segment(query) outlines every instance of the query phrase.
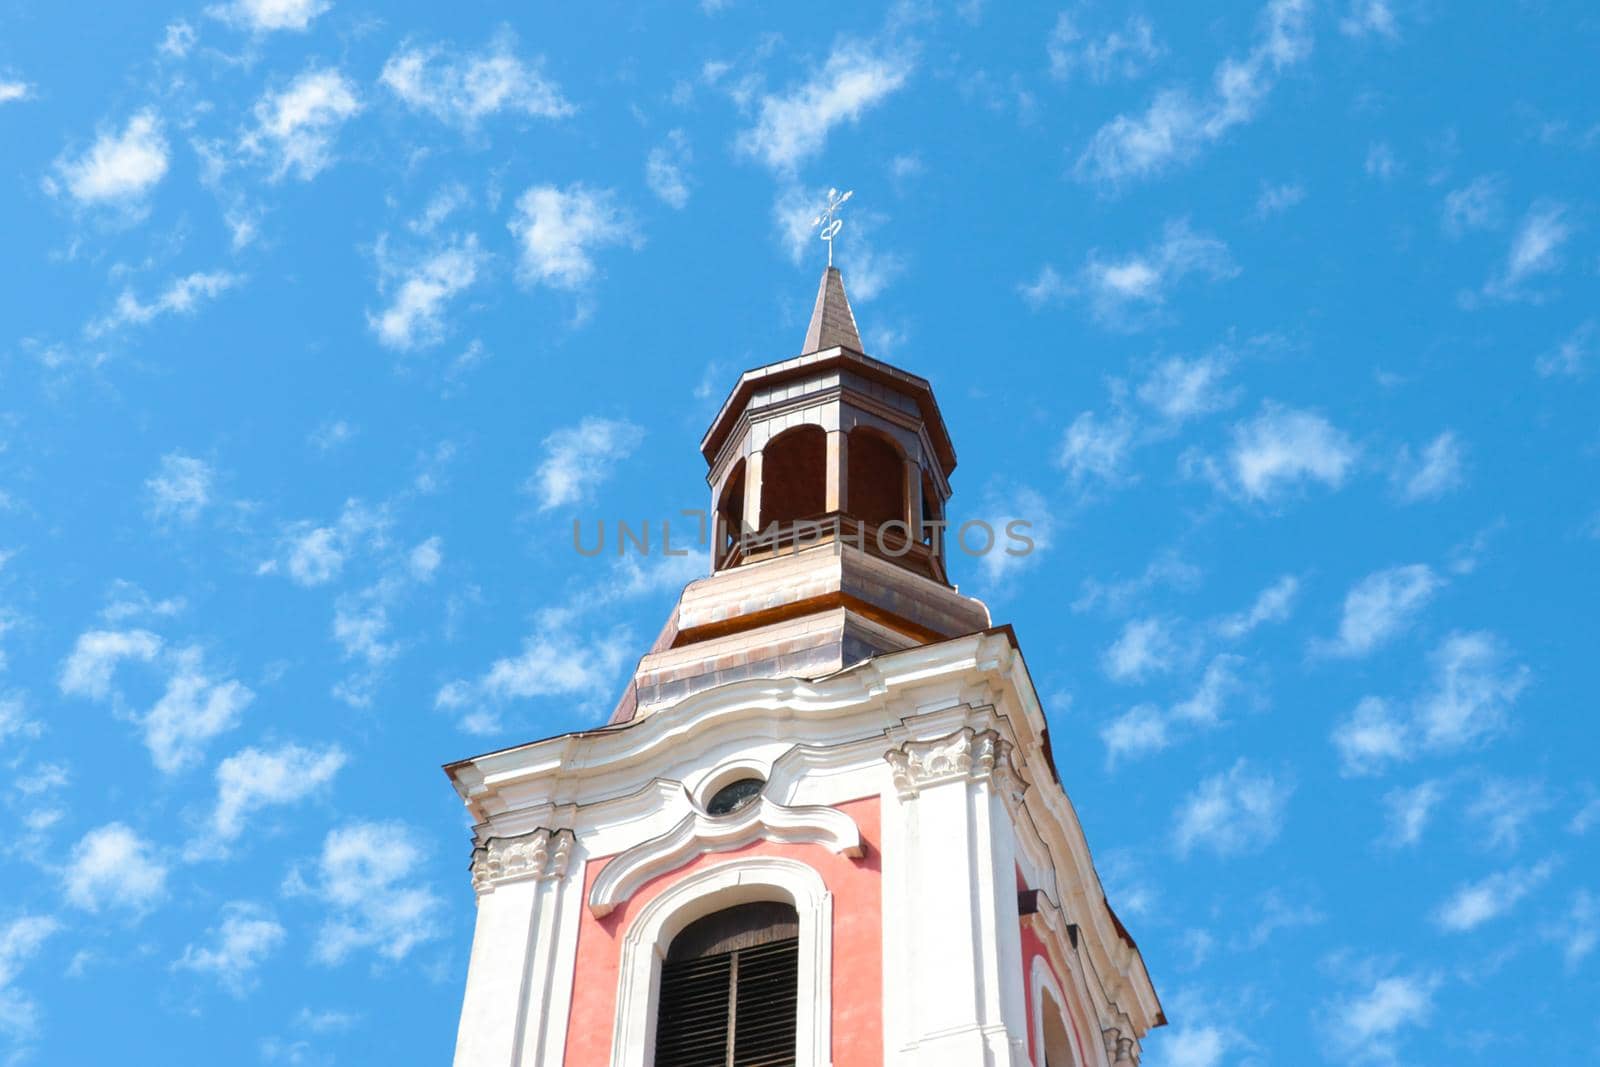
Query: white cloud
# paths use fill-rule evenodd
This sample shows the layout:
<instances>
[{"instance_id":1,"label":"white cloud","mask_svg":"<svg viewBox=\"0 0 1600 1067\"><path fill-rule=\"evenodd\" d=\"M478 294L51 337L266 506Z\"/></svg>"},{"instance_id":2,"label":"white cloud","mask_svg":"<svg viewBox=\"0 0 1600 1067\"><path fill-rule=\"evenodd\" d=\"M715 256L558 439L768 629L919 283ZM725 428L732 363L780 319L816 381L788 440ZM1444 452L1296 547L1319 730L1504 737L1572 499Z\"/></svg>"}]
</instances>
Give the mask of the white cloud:
<instances>
[{"instance_id":1,"label":"white cloud","mask_svg":"<svg viewBox=\"0 0 1600 1067\"><path fill-rule=\"evenodd\" d=\"M519 198L508 228L520 246L521 275L526 282L569 291L585 289L598 273L593 254L600 248L622 244L636 246L640 243L633 220L615 204L614 194L609 190L592 190L578 183L563 189L548 185L530 187Z\"/></svg>"},{"instance_id":2,"label":"white cloud","mask_svg":"<svg viewBox=\"0 0 1600 1067\"><path fill-rule=\"evenodd\" d=\"M154 854L153 847L125 824L114 822L89 831L75 846L63 875L67 901L92 913L115 907L140 914L162 899L166 891L167 866Z\"/></svg>"},{"instance_id":3,"label":"white cloud","mask_svg":"<svg viewBox=\"0 0 1600 1067\"><path fill-rule=\"evenodd\" d=\"M1419 843L1435 811L1445 795L1445 785L1437 780L1428 780L1410 788L1395 789L1385 794L1384 803L1387 810L1386 829L1383 842L1392 847L1410 847Z\"/></svg>"},{"instance_id":4,"label":"white cloud","mask_svg":"<svg viewBox=\"0 0 1600 1067\"><path fill-rule=\"evenodd\" d=\"M1442 208L1442 226L1447 235L1457 238L1471 231L1493 228L1501 223L1503 211L1502 201L1505 187L1504 179L1496 175L1485 175L1475 179L1467 185L1446 194Z\"/></svg>"},{"instance_id":5,"label":"white cloud","mask_svg":"<svg viewBox=\"0 0 1600 1067\"><path fill-rule=\"evenodd\" d=\"M1472 930L1511 911L1520 901L1543 884L1554 870L1555 862L1547 859L1533 866L1512 868L1458 887L1436 911L1434 920L1444 931L1463 932Z\"/></svg>"},{"instance_id":6,"label":"white cloud","mask_svg":"<svg viewBox=\"0 0 1600 1067\"><path fill-rule=\"evenodd\" d=\"M541 511L577 503L590 498L597 487L608 478L619 463L631 456L643 439L643 428L624 420L612 420L587 416L575 426L559 429L546 436L543 442L545 457L527 483L526 489L538 497Z\"/></svg>"},{"instance_id":7,"label":"white cloud","mask_svg":"<svg viewBox=\"0 0 1600 1067\"><path fill-rule=\"evenodd\" d=\"M1045 264L1033 282L1019 284L1018 289L1026 303L1035 310L1061 301L1074 292L1073 286L1051 265Z\"/></svg>"},{"instance_id":8,"label":"white cloud","mask_svg":"<svg viewBox=\"0 0 1600 1067\"><path fill-rule=\"evenodd\" d=\"M1507 653L1493 634L1479 631L1450 634L1431 657L1434 673L1433 689L1422 698L1418 711L1423 743L1433 750L1447 751L1473 745L1496 735L1506 727L1510 708L1527 684L1530 672L1523 666L1509 664Z\"/></svg>"},{"instance_id":9,"label":"white cloud","mask_svg":"<svg viewBox=\"0 0 1600 1067\"><path fill-rule=\"evenodd\" d=\"M1198 99L1185 90L1169 89L1157 93L1143 113L1120 115L1099 128L1074 165L1078 178L1114 187L1130 179L1145 178L1195 158L1201 150L1224 137L1231 129L1253 119L1281 75L1309 55L1312 39L1308 24L1310 0L1270 0L1261 14L1255 43L1245 57L1224 59L1213 71L1211 92Z\"/></svg>"},{"instance_id":10,"label":"white cloud","mask_svg":"<svg viewBox=\"0 0 1600 1067\"><path fill-rule=\"evenodd\" d=\"M151 302L143 302L129 289L123 290L111 311L87 325L85 332L90 339L98 338L127 326L142 326L169 314L189 316L196 312L203 300L212 300L243 282L243 277L226 271L192 273L172 280Z\"/></svg>"},{"instance_id":11,"label":"white cloud","mask_svg":"<svg viewBox=\"0 0 1600 1067\"><path fill-rule=\"evenodd\" d=\"M1464 467L1464 450L1453 432L1445 430L1425 446L1420 455L1413 456L1409 447L1402 445L1391 474L1391 481L1402 499L1408 503L1438 498L1462 486L1465 482Z\"/></svg>"},{"instance_id":12,"label":"white cloud","mask_svg":"<svg viewBox=\"0 0 1600 1067\"><path fill-rule=\"evenodd\" d=\"M1388 0L1350 0L1347 13L1340 21L1339 28L1343 34L1356 38L1380 36L1390 40L1397 40L1399 36L1396 20Z\"/></svg>"},{"instance_id":13,"label":"white cloud","mask_svg":"<svg viewBox=\"0 0 1600 1067\"><path fill-rule=\"evenodd\" d=\"M43 731L43 723L28 717L25 701L21 695L16 693L0 693L0 746L13 736L26 737L36 737ZM1 668L4 661L0 661Z\"/></svg>"},{"instance_id":14,"label":"white cloud","mask_svg":"<svg viewBox=\"0 0 1600 1067\"><path fill-rule=\"evenodd\" d=\"M1318 650L1335 656L1356 657L1366 655L1405 631L1444 583L1442 579L1425 563L1390 568L1367 575L1350 589L1345 598L1338 634L1335 640L1317 645Z\"/></svg>"},{"instance_id":15,"label":"white cloud","mask_svg":"<svg viewBox=\"0 0 1600 1067\"><path fill-rule=\"evenodd\" d=\"M1561 945L1565 967L1568 973L1575 971L1600 943L1600 901L1590 891L1579 889L1573 896L1571 907L1561 923L1549 933Z\"/></svg>"},{"instance_id":16,"label":"white cloud","mask_svg":"<svg viewBox=\"0 0 1600 1067\"><path fill-rule=\"evenodd\" d=\"M543 76L542 60L524 61L515 55L515 37L508 30L497 35L481 53L458 53L439 45L402 47L385 63L380 81L410 108L429 114L443 122L470 131L484 119L502 111L549 119L571 116L577 110L563 97L558 86Z\"/></svg>"},{"instance_id":17,"label":"white cloud","mask_svg":"<svg viewBox=\"0 0 1600 1067\"><path fill-rule=\"evenodd\" d=\"M1092 83L1103 84L1115 79L1133 79L1141 76L1165 54L1165 49L1156 39L1153 27L1148 19L1139 15L1129 16L1121 30L1113 30L1099 37L1085 36L1070 12L1061 12L1046 44L1051 78L1065 81L1081 70Z\"/></svg>"},{"instance_id":18,"label":"white cloud","mask_svg":"<svg viewBox=\"0 0 1600 1067\"><path fill-rule=\"evenodd\" d=\"M1262 848L1277 838L1283 826L1285 809L1292 790L1290 785L1280 782L1269 773L1255 771L1241 758L1229 771L1206 778L1175 812L1174 842L1180 855L1186 856L1197 847L1207 848L1219 856L1228 856Z\"/></svg>"},{"instance_id":19,"label":"white cloud","mask_svg":"<svg viewBox=\"0 0 1600 1067\"><path fill-rule=\"evenodd\" d=\"M1390 764L1412 759L1422 750L1440 755L1483 743L1507 728L1510 708L1530 679L1527 667L1510 664L1508 655L1493 634L1481 632L1452 633L1429 655L1434 675L1428 688L1408 707L1369 696L1332 733L1346 774L1379 773Z\"/></svg>"},{"instance_id":20,"label":"white cloud","mask_svg":"<svg viewBox=\"0 0 1600 1067\"><path fill-rule=\"evenodd\" d=\"M190 646L176 651L165 692L142 722L147 747L157 768L167 774L179 772L198 762L208 741L238 724L242 711L254 700L254 692L236 680L216 680L205 670L202 648Z\"/></svg>"},{"instance_id":21,"label":"white cloud","mask_svg":"<svg viewBox=\"0 0 1600 1067\"><path fill-rule=\"evenodd\" d=\"M474 284L484 263L475 234L458 239L415 262L402 266L389 261L386 242L381 239L378 245L380 271L384 279L381 289L391 295L390 305L376 315L368 312L367 323L385 346L402 351L438 344L445 336L444 310L449 302Z\"/></svg>"},{"instance_id":22,"label":"white cloud","mask_svg":"<svg viewBox=\"0 0 1600 1067\"><path fill-rule=\"evenodd\" d=\"M1066 471L1074 486L1085 487L1096 481L1112 487L1132 480L1126 466L1133 446L1134 428L1133 422L1121 414L1105 417L1086 410L1075 418L1064 433L1056 458L1057 465Z\"/></svg>"},{"instance_id":23,"label":"white cloud","mask_svg":"<svg viewBox=\"0 0 1600 1067\"><path fill-rule=\"evenodd\" d=\"M1347 775L1363 775L1381 772L1388 764L1410 759L1414 749L1414 741L1410 725L1401 711L1382 699L1370 696L1362 699L1348 718L1335 727L1332 738L1341 758L1342 772Z\"/></svg>"},{"instance_id":24,"label":"white cloud","mask_svg":"<svg viewBox=\"0 0 1600 1067\"><path fill-rule=\"evenodd\" d=\"M151 662L162 649L162 641L157 635L145 630L111 631L90 630L80 635L64 664L59 679L59 689L65 695L85 696L97 700L103 700L110 696L114 670L119 662L130 659L142 662Z\"/></svg>"},{"instance_id":25,"label":"white cloud","mask_svg":"<svg viewBox=\"0 0 1600 1067\"><path fill-rule=\"evenodd\" d=\"M168 146L159 117L152 109L133 114L121 132L102 132L87 152L76 160L58 159L55 169L70 196L80 203L88 205L116 205L132 210L138 209L147 193L163 178L169 167ZM46 190L55 191L56 182L46 178Z\"/></svg>"},{"instance_id":26,"label":"white cloud","mask_svg":"<svg viewBox=\"0 0 1600 1067\"><path fill-rule=\"evenodd\" d=\"M267 93L254 105L255 128L245 134L240 145L248 155L269 157L274 181L292 172L300 179L309 181L332 162L331 149L340 127L362 109L355 85L334 68L310 69L299 75L282 90Z\"/></svg>"},{"instance_id":27,"label":"white cloud","mask_svg":"<svg viewBox=\"0 0 1600 1067\"><path fill-rule=\"evenodd\" d=\"M1259 218L1266 218L1286 211L1302 202L1306 195L1305 187L1298 183L1287 183L1274 185L1263 182L1255 207L1255 215Z\"/></svg>"},{"instance_id":28,"label":"white cloud","mask_svg":"<svg viewBox=\"0 0 1600 1067\"><path fill-rule=\"evenodd\" d=\"M329 525L319 525L310 519L288 525L282 539L282 565L293 582L305 587L314 587L331 581L341 573L348 557L362 547L382 547L389 519L381 512L370 509L353 499L346 502L338 520ZM280 561L272 560L258 568L258 573L269 573L277 569Z\"/></svg>"},{"instance_id":29,"label":"white cloud","mask_svg":"<svg viewBox=\"0 0 1600 1067\"><path fill-rule=\"evenodd\" d=\"M1285 575L1260 592L1248 610L1223 617L1216 622L1216 630L1223 637L1235 640L1247 635L1263 624L1284 621L1289 617L1299 590L1299 581L1294 575Z\"/></svg>"},{"instance_id":30,"label":"white cloud","mask_svg":"<svg viewBox=\"0 0 1600 1067\"><path fill-rule=\"evenodd\" d=\"M212 930L213 940L210 946L187 945L181 957L173 963L173 968L211 975L235 996L241 997L255 985L255 970L285 941L286 931L266 910L252 903L235 901L224 906L220 925Z\"/></svg>"},{"instance_id":31,"label":"white cloud","mask_svg":"<svg viewBox=\"0 0 1600 1067\"><path fill-rule=\"evenodd\" d=\"M193 26L181 17L166 25L163 39L158 48L159 54L176 59L181 59L188 54L197 40L197 34Z\"/></svg>"},{"instance_id":32,"label":"white cloud","mask_svg":"<svg viewBox=\"0 0 1600 1067\"><path fill-rule=\"evenodd\" d=\"M1551 801L1542 782L1518 782L1502 778L1490 778L1483 783L1477 796L1466 809L1466 816L1480 827L1479 844L1504 853L1514 852L1520 845L1525 827L1536 816L1550 809Z\"/></svg>"},{"instance_id":33,"label":"white cloud","mask_svg":"<svg viewBox=\"0 0 1600 1067\"><path fill-rule=\"evenodd\" d=\"M1396 1061L1395 1045L1401 1032L1409 1028L1425 1028L1432 1015L1434 993L1439 982L1434 977L1394 975L1378 979L1365 993L1336 999L1330 1006L1325 1026L1330 1043L1340 1058L1353 1062L1392 1063Z\"/></svg>"},{"instance_id":34,"label":"white cloud","mask_svg":"<svg viewBox=\"0 0 1600 1067\"><path fill-rule=\"evenodd\" d=\"M1364 166L1365 174L1383 181L1389 181L1403 169L1390 146L1384 142L1374 142L1369 147Z\"/></svg>"},{"instance_id":35,"label":"white cloud","mask_svg":"<svg viewBox=\"0 0 1600 1067\"><path fill-rule=\"evenodd\" d=\"M1142 704L1133 707L1110 721L1098 733L1107 751L1106 759L1108 768L1113 768L1123 760L1162 750L1170 744L1168 719L1160 707L1149 704Z\"/></svg>"},{"instance_id":36,"label":"white cloud","mask_svg":"<svg viewBox=\"0 0 1600 1067\"><path fill-rule=\"evenodd\" d=\"M859 43L843 42L833 48L825 65L807 81L782 96L763 96L756 124L741 134L737 142L739 149L777 171L791 172L798 164L821 151L830 132L841 123L854 121L906 84L912 66L906 58L876 53Z\"/></svg>"},{"instance_id":37,"label":"white cloud","mask_svg":"<svg viewBox=\"0 0 1600 1067\"><path fill-rule=\"evenodd\" d=\"M1070 605L1073 612L1085 612L1101 604L1111 614L1123 614L1149 591L1162 585L1181 590L1190 590L1197 587L1203 577L1203 571L1170 550L1158 553L1139 574L1131 578L1113 581L1106 581L1091 577L1083 579L1081 595Z\"/></svg>"},{"instance_id":38,"label":"white cloud","mask_svg":"<svg viewBox=\"0 0 1600 1067\"><path fill-rule=\"evenodd\" d=\"M684 171L692 161L692 154L687 137L682 129L674 129L668 133L663 143L651 149L646 159L646 183L653 193L672 208L680 210L686 207L690 198L689 181Z\"/></svg>"},{"instance_id":39,"label":"white cloud","mask_svg":"<svg viewBox=\"0 0 1600 1067\"><path fill-rule=\"evenodd\" d=\"M484 674L472 681L456 680L441 687L435 697L435 708L455 714L461 729L475 735L493 734L501 729L500 709L510 701L556 696L579 697L587 707L611 698L630 652L625 631L614 631L601 635L583 635L575 629L570 613L551 610L541 613L535 630L524 639L520 653L495 660Z\"/></svg>"},{"instance_id":40,"label":"white cloud","mask_svg":"<svg viewBox=\"0 0 1600 1067\"><path fill-rule=\"evenodd\" d=\"M337 746L310 748L290 743L271 750L249 747L221 761L216 768L217 800L211 819L211 830L223 841L232 841L240 836L250 815L268 806L293 804L320 790L330 782L347 761L345 753Z\"/></svg>"},{"instance_id":41,"label":"white cloud","mask_svg":"<svg viewBox=\"0 0 1600 1067\"><path fill-rule=\"evenodd\" d=\"M194 522L210 501L214 476L212 469L205 461L173 451L162 457L160 469L145 482L148 514L158 522L173 520L188 523Z\"/></svg>"},{"instance_id":42,"label":"white cloud","mask_svg":"<svg viewBox=\"0 0 1600 1067\"><path fill-rule=\"evenodd\" d=\"M30 84L19 79L5 77L0 79L0 105L27 100L33 95L33 90Z\"/></svg>"},{"instance_id":43,"label":"white cloud","mask_svg":"<svg viewBox=\"0 0 1600 1067\"><path fill-rule=\"evenodd\" d=\"M256 33L284 30L302 32L307 30L311 21L331 7L330 0L233 0L233 2L208 8L207 14Z\"/></svg>"},{"instance_id":44,"label":"white cloud","mask_svg":"<svg viewBox=\"0 0 1600 1067\"><path fill-rule=\"evenodd\" d=\"M307 887L296 875L291 877L290 887L311 892L328 906L330 914L319 931L313 953L317 962L336 966L357 950L370 950L393 962L404 958L417 946L441 936L443 902L428 886L415 882L425 859L423 847L410 828L400 822L354 822L328 832L316 868L315 883Z\"/></svg>"},{"instance_id":45,"label":"white cloud","mask_svg":"<svg viewBox=\"0 0 1600 1067\"><path fill-rule=\"evenodd\" d=\"M337 684L333 694L355 707L368 707L377 684L382 680L384 666L398 656L404 648L401 641L388 639L391 613L417 585L430 582L442 561L442 540L436 536L418 544L402 559L389 561L384 572L376 582L358 591L340 596L335 605L333 635L345 660L355 660L360 665L356 673Z\"/></svg>"},{"instance_id":46,"label":"white cloud","mask_svg":"<svg viewBox=\"0 0 1600 1067\"><path fill-rule=\"evenodd\" d=\"M1355 462L1358 451L1346 435L1317 413L1284 407L1268 402L1257 416L1234 425L1225 472L1212 472L1212 476L1224 488L1256 501L1271 501L1308 482L1318 482L1332 489L1340 488Z\"/></svg>"},{"instance_id":47,"label":"white cloud","mask_svg":"<svg viewBox=\"0 0 1600 1067\"><path fill-rule=\"evenodd\" d=\"M982 515L994 536L993 546L978 560L987 579L997 588L1037 564L1051 546L1053 531L1050 506L1038 492L1026 486L1019 486L1006 492L994 486L984 493ZM982 546L984 536L981 531L974 529L967 544L974 548Z\"/></svg>"},{"instance_id":48,"label":"white cloud","mask_svg":"<svg viewBox=\"0 0 1600 1067\"><path fill-rule=\"evenodd\" d=\"M1184 218L1167 222L1160 241L1142 252L1109 259L1096 250L1090 252L1080 273L1080 290L1085 294L1096 317L1105 324L1120 328L1136 328L1141 323L1136 314L1163 306L1171 288L1189 275L1201 275L1215 282L1231 278L1240 273L1224 241L1192 231Z\"/></svg>"},{"instance_id":49,"label":"white cloud","mask_svg":"<svg viewBox=\"0 0 1600 1067\"><path fill-rule=\"evenodd\" d=\"M1170 621L1159 617L1144 617L1127 622L1120 635L1102 654L1101 665L1107 676L1118 682L1139 682L1153 674L1169 672L1177 666L1180 650Z\"/></svg>"},{"instance_id":50,"label":"white cloud","mask_svg":"<svg viewBox=\"0 0 1600 1067\"><path fill-rule=\"evenodd\" d=\"M1561 265L1561 249L1574 232L1574 226L1567 221L1567 208L1560 203L1539 203L1529 209L1512 240L1504 266L1484 284L1483 294L1491 299L1508 300L1537 299L1540 295L1529 289L1529 284L1537 277L1557 271Z\"/></svg>"},{"instance_id":51,"label":"white cloud","mask_svg":"<svg viewBox=\"0 0 1600 1067\"><path fill-rule=\"evenodd\" d=\"M1166 748L1184 731L1215 726L1221 722L1225 701L1241 688L1238 672L1244 661L1240 657L1224 654L1212 658L1192 695L1164 709L1151 704L1138 705L1114 719L1101 729L1100 736L1107 749L1107 767L1112 768L1125 759L1139 756Z\"/></svg>"},{"instance_id":52,"label":"white cloud","mask_svg":"<svg viewBox=\"0 0 1600 1067\"><path fill-rule=\"evenodd\" d=\"M1227 388L1224 383L1231 368L1231 361L1224 355L1209 355L1192 359L1172 357L1155 366L1136 391L1138 399L1153 409L1164 419L1174 424L1229 408L1237 400L1237 390Z\"/></svg>"},{"instance_id":53,"label":"white cloud","mask_svg":"<svg viewBox=\"0 0 1600 1067\"><path fill-rule=\"evenodd\" d=\"M1537 372L1543 377L1562 376L1577 378L1582 377L1595 357L1600 337L1600 322L1590 319L1581 324L1573 333L1552 351L1540 357L1536 363Z\"/></svg>"},{"instance_id":54,"label":"white cloud","mask_svg":"<svg viewBox=\"0 0 1600 1067\"><path fill-rule=\"evenodd\" d=\"M37 1031L38 1006L33 998L17 988L14 983L24 964L35 955L49 937L59 930L61 924L52 917L40 915L21 915L0 925L0 1033L6 1033L20 1041L32 1037ZM19 1054L22 1058L13 1058L7 1062L21 1063L26 1054Z\"/></svg>"}]
</instances>

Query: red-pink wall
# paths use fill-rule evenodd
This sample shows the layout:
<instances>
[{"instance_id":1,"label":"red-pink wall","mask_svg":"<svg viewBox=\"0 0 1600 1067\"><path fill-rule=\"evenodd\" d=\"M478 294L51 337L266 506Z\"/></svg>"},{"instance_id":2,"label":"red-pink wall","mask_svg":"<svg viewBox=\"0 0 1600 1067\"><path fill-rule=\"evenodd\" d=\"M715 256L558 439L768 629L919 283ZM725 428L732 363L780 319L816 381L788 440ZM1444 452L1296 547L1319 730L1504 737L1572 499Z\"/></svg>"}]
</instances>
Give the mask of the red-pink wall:
<instances>
[{"instance_id":1,"label":"red-pink wall","mask_svg":"<svg viewBox=\"0 0 1600 1067\"><path fill-rule=\"evenodd\" d=\"M1035 932L1032 922L1024 918L1021 925L1022 956L1024 985L1027 992L1028 1037L1032 1062L1036 1065L1042 1065L1044 1061L1043 1049L1038 1046L1038 1036L1042 1031L1035 1018L1036 1003L1033 976L1035 958L1041 958L1068 1002L1062 1005L1078 1065L1092 1063L1086 1052L1081 1024L1072 1007L1072 1000L1067 992L1071 977L1060 974L1053 965L1043 942Z\"/></svg>"},{"instance_id":2,"label":"red-pink wall","mask_svg":"<svg viewBox=\"0 0 1600 1067\"><path fill-rule=\"evenodd\" d=\"M833 898L832 987L832 1061L835 1067L878 1067L883 1063L882 1008L880 814L877 796L836 805L857 822L864 851L858 860L840 856L819 845L759 842L738 850L703 855L680 869L658 877L639 889L628 902L600 920L584 909L578 938L574 989L566 1045L565 1067L607 1067L615 1022L622 939L630 922L649 901L678 880L698 870L739 856L770 855L791 858L811 865L822 878ZM585 900L590 887L610 857L589 859L585 871Z\"/></svg>"}]
</instances>

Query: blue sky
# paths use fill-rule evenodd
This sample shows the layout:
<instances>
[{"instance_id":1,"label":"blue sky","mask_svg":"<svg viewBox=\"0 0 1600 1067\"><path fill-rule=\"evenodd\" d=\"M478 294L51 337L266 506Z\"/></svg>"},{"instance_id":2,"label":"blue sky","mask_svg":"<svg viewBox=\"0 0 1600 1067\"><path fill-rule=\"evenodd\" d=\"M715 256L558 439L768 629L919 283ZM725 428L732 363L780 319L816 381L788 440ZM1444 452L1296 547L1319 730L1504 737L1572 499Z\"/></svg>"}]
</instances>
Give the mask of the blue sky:
<instances>
[{"instance_id":1,"label":"blue sky","mask_svg":"<svg viewBox=\"0 0 1600 1067\"><path fill-rule=\"evenodd\" d=\"M805 228L830 184L855 189L837 251L869 350L933 380L959 452L954 517L1030 519L1040 549L1024 559L954 557L958 581L1016 627L1048 706L1057 757L1116 906L1140 940L1173 1024L1145 1044L1149 1065L1470 1063L1593 1059L1600 931L1594 610L1600 532L1596 178L1600 112L1591 72L1600 23L1584 4L1451 5L1379 0L1191 5L630 5L362 5L346 0L241 0L209 7L8 5L0 16L0 292L0 1062L443 1063L452 1046L472 920L466 823L440 762L600 721L694 567L675 560L579 559L571 519L658 521L705 502L697 439L739 369L796 354L825 253Z\"/></svg>"}]
</instances>

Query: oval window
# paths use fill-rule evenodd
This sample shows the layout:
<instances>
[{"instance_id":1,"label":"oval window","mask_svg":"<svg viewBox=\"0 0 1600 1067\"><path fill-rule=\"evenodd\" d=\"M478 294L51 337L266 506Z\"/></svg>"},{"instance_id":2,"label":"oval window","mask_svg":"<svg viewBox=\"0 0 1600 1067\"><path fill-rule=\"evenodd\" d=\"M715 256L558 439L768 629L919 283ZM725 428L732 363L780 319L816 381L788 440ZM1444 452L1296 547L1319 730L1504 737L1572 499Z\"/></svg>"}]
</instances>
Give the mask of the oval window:
<instances>
[{"instance_id":1,"label":"oval window","mask_svg":"<svg viewBox=\"0 0 1600 1067\"><path fill-rule=\"evenodd\" d=\"M706 810L709 815L716 816L726 815L741 809L752 802L758 797L765 785L764 780L752 777L738 780L724 786L715 793L706 804Z\"/></svg>"}]
</instances>

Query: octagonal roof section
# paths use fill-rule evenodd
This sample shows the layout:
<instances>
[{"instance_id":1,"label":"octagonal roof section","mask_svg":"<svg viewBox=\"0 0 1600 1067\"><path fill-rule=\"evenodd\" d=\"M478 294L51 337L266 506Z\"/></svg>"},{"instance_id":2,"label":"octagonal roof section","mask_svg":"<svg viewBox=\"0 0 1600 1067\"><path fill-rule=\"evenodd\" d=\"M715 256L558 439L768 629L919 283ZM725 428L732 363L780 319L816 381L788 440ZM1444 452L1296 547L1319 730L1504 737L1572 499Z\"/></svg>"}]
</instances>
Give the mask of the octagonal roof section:
<instances>
[{"instance_id":1,"label":"octagonal roof section","mask_svg":"<svg viewBox=\"0 0 1600 1067\"><path fill-rule=\"evenodd\" d=\"M861 343L838 269L829 266L823 276L806 337L806 351L800 355L743 372L701 441L701 452L708 464L712 465L755 394L777 385L835 369L845 369L914 399L946 479L956 467L956 454L929 381L869 356L860 350Z\"/></svg>"}]
</instances>

